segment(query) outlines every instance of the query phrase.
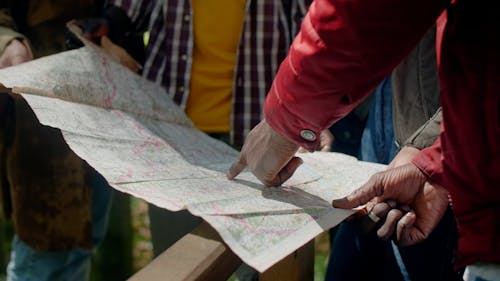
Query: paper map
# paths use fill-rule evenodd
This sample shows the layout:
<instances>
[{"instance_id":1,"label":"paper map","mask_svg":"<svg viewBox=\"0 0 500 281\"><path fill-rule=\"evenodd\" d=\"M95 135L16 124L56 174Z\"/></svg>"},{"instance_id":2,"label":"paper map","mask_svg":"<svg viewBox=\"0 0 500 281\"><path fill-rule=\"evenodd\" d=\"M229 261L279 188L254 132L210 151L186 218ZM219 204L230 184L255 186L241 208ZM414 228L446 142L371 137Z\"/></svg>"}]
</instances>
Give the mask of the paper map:
<instances>
[{"instance_id":1,"label":"paper map","mask_svg":"<svg viewBox=\"0 0 500 281\"><path fill-rule=\"evenodd\" d=\"M230 248L246 263L262 272L322 232L336 225L350 215L353 211L335 209L330 205L331 200L345 195L363 183L373 173L385 169L383 165L360 162L348 156L332 153L309 153L299 155L304 159L304 163L284 186L279 188L266 188L248 171L243 172L235 181L226 180L225 173L238 154L235 150L195 129L182 110L175 105L163 88L129 71L97 50L88 46L80 49L62 53L9 68L0 70L0 83L23 96L42 124L60 129L71 149L104 176L112 187L172 211L186 209L210 223L219 233Z\"/></svg>"}]
</instances>

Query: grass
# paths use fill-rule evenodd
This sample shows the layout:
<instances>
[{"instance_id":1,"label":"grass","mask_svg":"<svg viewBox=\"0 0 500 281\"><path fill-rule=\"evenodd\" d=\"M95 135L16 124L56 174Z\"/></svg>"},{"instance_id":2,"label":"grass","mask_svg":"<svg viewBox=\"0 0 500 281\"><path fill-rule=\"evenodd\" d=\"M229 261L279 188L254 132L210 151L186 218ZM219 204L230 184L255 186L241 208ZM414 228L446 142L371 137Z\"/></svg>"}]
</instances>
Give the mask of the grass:
<instances>
[{"instance_id":1,"label":"grass","mask_svg":"<svg viewBox=\"0 0 500 281\"><path fill-rule=\"evenodd\" d=\"M151 240L150 226L148 214L148 205L145 201L136 198L132 198L131 202L132 222L132 229L133 233L132 240L132 253L133 261L132 265L134 271L137 271L149 263L153 258L153 248Z\"/></svg>"},{"instance_id":2,"label":"grass","mask_svg":"<svg viewBox=\"0 0 500 281\"><path fill-rule=\"evenodd\" d=\"M314 273L314 281L321 281L325 280L326 269L328 264L328 260L330 249L330 245L329 232L327 231L316 237L315 242L315 250Z\"/></svg>"}]
</instances>

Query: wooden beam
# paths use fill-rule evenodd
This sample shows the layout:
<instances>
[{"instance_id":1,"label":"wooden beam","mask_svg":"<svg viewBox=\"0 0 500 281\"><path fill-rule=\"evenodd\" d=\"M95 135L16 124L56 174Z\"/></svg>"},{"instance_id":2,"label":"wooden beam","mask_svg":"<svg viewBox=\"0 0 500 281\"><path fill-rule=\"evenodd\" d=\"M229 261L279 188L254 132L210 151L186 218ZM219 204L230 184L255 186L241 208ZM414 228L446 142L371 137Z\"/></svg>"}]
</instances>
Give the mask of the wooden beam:
<instances>
[{"instance_id":1,"label":"wooden beam","mask_svg":"<svg viewBox=\"0 0 500 281\"><path fill-rule=\"evenodd\" d=\"M172 246L156 258L149 264L134 275L128 280L133 281L157 281L161 280L178 281L206 281L227 280L238 267L242 261L223 243L220 237L214 229L204 222L200 226L190 233L186 235ZM314 277L314 240L312 240L263 273L259 275L259 281L311 281Z\"/></svg>"},{"instance_id":2,"label":"wooden beam","mask_svg":"<svg viewBox=\"0 0 500 281\"><path fill-rule=\"evenodd\" d=\"M314 279L314 257L315 253L314 248L314 239L309 242L264 272L259 277L259 281L275 281L279 280L288 281L310 281Z\"/></svg>"},{"instance_id":3,"label":"wooden beam","mask_svg":"<svg viewBox=\"0 0 500 281\"><path fill-rule=\"evenodd\" d=\"M156 258L149 264L134 275L128 280L133 281L154 281L158 280L181 281L198 281L227 280L230 276L237 268L241 264L241 260L223 243L220 237L213 228L212 228L205 222L192 232L186 235Z\"/></svg>"}]
</instances>

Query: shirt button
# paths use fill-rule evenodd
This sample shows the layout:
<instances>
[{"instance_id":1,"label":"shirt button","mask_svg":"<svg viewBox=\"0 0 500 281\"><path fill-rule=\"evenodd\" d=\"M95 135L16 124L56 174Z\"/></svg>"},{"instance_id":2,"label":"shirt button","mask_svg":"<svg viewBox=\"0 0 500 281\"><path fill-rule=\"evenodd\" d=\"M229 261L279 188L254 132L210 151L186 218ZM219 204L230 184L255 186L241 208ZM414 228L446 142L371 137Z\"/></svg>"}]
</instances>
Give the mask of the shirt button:
<instances>
[{"instance_id":1,"label":"shirt button","mask_svg":"<svg viewBox=\"0 0 500 281\"><path fill-rule=\"evenodd\" d=\"M307 141L311 141L311 142L316 140L316 135L313 131L306 129L300 132L301 137L305 140Z\"/></svg>"},{"instance_id":2,"label":"shirt button","mask_svg":"<svg viewBox=\"0 0 500 281\"><path fill-rule=\"evenodd\" d=\"M185 88L182 86L178 88L179 93L180 92L184 92Z\"/></svg>"},{"instance_id":3,"label":"shirt button","mask_svg":"<svg viewBox=\"0 0 500 281\"><path fill-rule=\"evenodd\" d=\"M191 15L185 15L184 17L184 21L187 22L189 22L191 17L189 16Z\"/></svg>"},{"instance_id":4,"label":"shirt button","mask_svg":"<svg viewBox=\"0 0 500 281\"><path fill-rule=\"evenodd\" d=\"M187 56L188 55L185 54L181 55L181 59L182 61L186 61L187 60Z\"/></svg>"}]
</instances>

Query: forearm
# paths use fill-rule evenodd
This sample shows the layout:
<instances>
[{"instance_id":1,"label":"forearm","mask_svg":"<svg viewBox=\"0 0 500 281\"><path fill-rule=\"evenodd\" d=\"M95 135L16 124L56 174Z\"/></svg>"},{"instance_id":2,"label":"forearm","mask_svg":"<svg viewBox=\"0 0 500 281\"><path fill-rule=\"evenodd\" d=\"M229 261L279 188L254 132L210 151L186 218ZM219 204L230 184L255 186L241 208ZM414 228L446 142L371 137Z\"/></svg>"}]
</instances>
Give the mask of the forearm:
<instances>
[{"instance_id":1,"label":"forearm","mask_svg":"<svg viewBox=\"0 0 500 281\"><path fill-rule=\"evenodd\" d=\"M381 80L389 74L402 58L406 56L423 35L432 25L437 17L449 2L428 0L415 2L390 0L372 1L335 1L317 0L312 5L302 24L301 31L292 45L288 56L281 65L265 105L265 116L270 125L283 135L302 146L310 148L317 144L303 140L299 133L304 129L309 129L319 136L320 131L329 126L344 116L366 97Z\"/></svg>"},{"instance_id":2,"label":"forearm","mask_svg":"<svg viewBox=\"0 0 500 281\"><path fill-rule=\"evenodd\" d=\"M415 131L413 135L407 139L403 146L398 153L390 163L388 168L392 168L406 164L411 162L415 156L419 154L422 150L433 145L438 138L440 133L440 128L442 116L441 113L441 109L438 109L434 116L423 125L419 129Z\"/></svg>"},{"instance_id":3,"label":"forearm","mask_svg":"<svg viewBox=\"0 0 500 281\"><path fill-rule=\"evenodd\" d=\"M438 138L433 145L429 147L422 150L412 161L413 165L414 164L423 172L433 181L441 185L443 171L442 160L442 155L441 142L439 138Z\"/></svg>"}]
</instances>

